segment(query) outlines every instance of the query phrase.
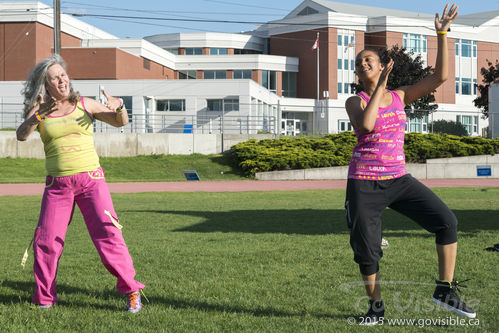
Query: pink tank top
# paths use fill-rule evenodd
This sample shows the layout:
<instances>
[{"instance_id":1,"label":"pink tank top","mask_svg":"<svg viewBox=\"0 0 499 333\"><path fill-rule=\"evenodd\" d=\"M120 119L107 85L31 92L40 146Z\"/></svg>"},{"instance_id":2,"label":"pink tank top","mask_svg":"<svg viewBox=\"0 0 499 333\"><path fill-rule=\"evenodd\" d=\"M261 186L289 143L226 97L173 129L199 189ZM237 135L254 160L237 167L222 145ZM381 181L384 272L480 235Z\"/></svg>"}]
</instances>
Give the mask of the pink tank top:
<instances>
[{"instance_id":1,"label":"pink tank top","mask_svg":"<svg viewBox=\"0 0 499 333\"><path fill-rule=\"evenodd\" d=\"M370 180L386 180L400 177L407 174L405 166L405 157L403 148L406 122L406 115L403 104L398 94L393 91L389 91L392 95L393 101L390 106L379 109L374 130L368 133L363 133L355 129L357 140L349 166L348 178ZM370 99L364 92L357 94L368 103Z\"/></svg>"}]
</instances>

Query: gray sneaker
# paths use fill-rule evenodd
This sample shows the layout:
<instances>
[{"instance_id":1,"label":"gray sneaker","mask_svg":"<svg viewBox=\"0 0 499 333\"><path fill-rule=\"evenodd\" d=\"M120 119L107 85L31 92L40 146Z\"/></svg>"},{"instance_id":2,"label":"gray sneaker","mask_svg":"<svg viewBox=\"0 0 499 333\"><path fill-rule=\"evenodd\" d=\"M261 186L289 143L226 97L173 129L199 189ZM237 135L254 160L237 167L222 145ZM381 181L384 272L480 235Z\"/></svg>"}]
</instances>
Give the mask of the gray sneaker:
<instances>
[{"instance_id":1,"label":"gray sneaker","mask_svg":"<svg viewBox=\"0 0 499 333\"><path fill-rule=\"evenodd\" d=\"M466 287L455 280L451 282L436 280L437 285L432 300L433 302L450 310L460 315L470 318L476 318L476 312L467 306L459 297L456 292L456 290L459 291L459 286Z\"/></svg>"},{"instance_id":2,"label":"gray sneaker","mask_svg":"<svg viewBox=\"0 0 499 333\"><path fill-rule=\"evenodd\" d=\"M388 248L389 246L389 245L388 241L384 238L382 238L381 244L381 248L384 249Z\"/></svg>"}]
</instances>

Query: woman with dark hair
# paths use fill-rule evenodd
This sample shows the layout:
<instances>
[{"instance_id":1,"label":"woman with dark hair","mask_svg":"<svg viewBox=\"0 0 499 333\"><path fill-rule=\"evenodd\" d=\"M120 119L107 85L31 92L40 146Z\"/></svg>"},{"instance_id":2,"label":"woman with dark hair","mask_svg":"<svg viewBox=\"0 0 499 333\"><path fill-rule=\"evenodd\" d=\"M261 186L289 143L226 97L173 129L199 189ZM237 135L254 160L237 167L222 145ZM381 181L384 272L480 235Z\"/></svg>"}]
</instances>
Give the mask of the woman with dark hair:
<instances>
[{"instance_id":1,"label":"woman with dark hair","mask_svg":"<svg viewBox=\"0 0 499 333\"><path fill-rule=\"evenodd\" d=\"M436 248L438 256L439 278L436 282L436 288L432 299L435 303L467 317L474 318L477 314L463 303L456 293L457 283L453 278L457 251L457 219L451 210L428 188L407 173L405 166L405 156L403 151L406 117L404 106L430 93L448 79L448 59L447 32L457 15L457 6L453 5L448 11L449 4L444 9L442 17L436 14L435 20L438 42L438 50L435 69L432 74L411 86L404 86L391 91L386 89L388 77L393 67L393 59L383 64L377 52L370 50L363 50L356 57L355 70L364 90L358 94L347 99L345 107L357 137L357 143L350 161L345 205L348 226L351 230L350 243L354 253L354 260L359 266L369 300L369 309L366 315L360 318L360 324L375 325L384 317L385 305L381 297L378 261L382 258L381 215L384 209L388 207L410 218L427 230L436 234Z\"/></svg>"},{"instance_id":2,"label":"woman with dark hair","mask_svg":"<svg viewBox=\"0 0 499 333\"><path fill-rule=\"evenodd\" d=\"M93 121L96 119L120 128L128 123L128 115L121 99L113 97L102 91L107 100L104 105L92 99L80 96L72 87L66 71L66 64L59 55L54 55L39 62L31 72L23 89L24 99L24 121L17 129L17 139L24 142L37 128L44 146L47 175L38 225L35 231L33 244L34 256L34 274L36 286L32 301L42 309L49 309L58 302L56 290L56 277L60 255L62 254L67 228L72 218L75 203L79 206L93 242L107 270L117 278L117 291L127 295L129 312L135 313L140 311L142 307L139 291L145 286L135 280L135 272L131 258L122 235L121 229L95 148L93 140Z\"/></svg>"}]
</instances>

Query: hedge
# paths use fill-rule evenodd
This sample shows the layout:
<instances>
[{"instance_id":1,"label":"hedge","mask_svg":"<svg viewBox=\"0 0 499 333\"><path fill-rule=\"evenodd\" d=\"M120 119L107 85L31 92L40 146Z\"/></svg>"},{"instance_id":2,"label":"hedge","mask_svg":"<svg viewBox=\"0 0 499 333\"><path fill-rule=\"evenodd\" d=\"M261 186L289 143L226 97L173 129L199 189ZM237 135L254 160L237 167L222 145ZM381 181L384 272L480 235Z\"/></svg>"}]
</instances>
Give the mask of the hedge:
<instances>
[{"instance_id":1,"label":"hedge","mask_svg":"<svg viewBox=\"0 0 499 333\"><path fill-rule=\"evenodd\" d=\"M306 137L286 137L279 139L269 139L258 141L254 139L234 145L231 149L234 163L246 174L251 176L258 172L281 170L328 167L348 165L356 142L356 138L353 132L344 132L337 134L327 135L318 139L313 139ZM424 163L427 159L436 158L492 154L499 152L499 138L491 140L478 137L461 137L445 134L432 134L406 133L405 138L405 154L407 163Z\"/></svg>"}]
</instances>

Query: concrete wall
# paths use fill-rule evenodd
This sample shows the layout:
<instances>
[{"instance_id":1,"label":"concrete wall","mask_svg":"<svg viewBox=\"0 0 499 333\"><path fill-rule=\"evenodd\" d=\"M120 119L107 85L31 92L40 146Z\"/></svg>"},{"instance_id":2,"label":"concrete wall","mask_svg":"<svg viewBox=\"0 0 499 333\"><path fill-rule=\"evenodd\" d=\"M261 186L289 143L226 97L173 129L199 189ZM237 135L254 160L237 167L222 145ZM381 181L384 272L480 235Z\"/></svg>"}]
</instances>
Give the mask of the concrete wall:
<instances>
[{"instance_id":1,"label":"concrete wall","mask_svg":"<svg viewBox=\"0 0 499 333\"><path fill-rule=\"evenodd\" d=\"M101 157L127 157L140 155L163 154L167 155L200 153L201 154L215 154L230 150L232 145L252 139L258 140L275 138L275 136L270 134L239 135L235 134L228 135L214 134L170 134L148 133L94 133L94 140L97 153ZM15 131L0 132L0 157L21 158L44 158L43 144L40 139L38 132L34 132L29 139L23 142L17 141Z\"/></svg>"},{"instance_id":2,"label":"concrete wall","mask_svg":"<svg viewBox=\"0 0 499 333\"><path fill-rule=\"evenodd\" d=\"M418 179L434 179L457 178L499 178L499 155L482 155L476 156L435 159L427 160L426 164L406 164L408 172ZM260 180L302 180L325 179L346 179L348 172L348 166L339 166L341 167L319 168L292 170L288 170L268 172L257 173L256 178ZM491 172L491 176L477 176L477 166L490 166Z\"/></svg>"}]
</instances>

